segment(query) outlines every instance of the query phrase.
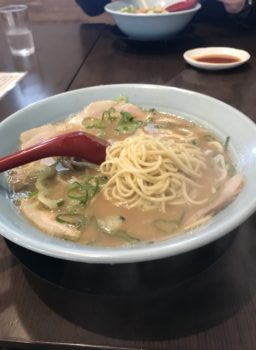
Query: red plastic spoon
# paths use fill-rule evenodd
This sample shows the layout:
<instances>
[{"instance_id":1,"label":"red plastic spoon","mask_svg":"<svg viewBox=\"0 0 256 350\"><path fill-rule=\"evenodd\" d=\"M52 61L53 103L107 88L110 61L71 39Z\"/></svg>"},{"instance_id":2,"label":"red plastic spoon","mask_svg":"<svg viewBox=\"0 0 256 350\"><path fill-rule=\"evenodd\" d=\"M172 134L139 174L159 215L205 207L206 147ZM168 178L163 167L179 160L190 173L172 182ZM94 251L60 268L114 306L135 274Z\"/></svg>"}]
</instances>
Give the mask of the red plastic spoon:
<instances>
[{"instance_id":1,"label":"red plastic spoon","mask_svg":"<svg viewBox=\"0 0 256 350\"><path fill-rule=\"evenodd\" d=\"M166 7L165 10L169 12L174 12L187 10L191 8L195 7L198 2L197 0L183 0L173 4Z\"/></svg>"},{"instance_id":2,"label":"red plastic spoon","mask_svg":"<svg viewBox=\"0 0 256 350\"><path fill-rule=\"evenodd\" d=\"M0 172L2 172L31 162L37 160L49 157L58 156L64 156L81 158L89 162L99 165L105 160L106 154L106 147L109 145L108 142L93 135L78 131L64 134L54 137L23 150L4 157L0 159Z\"/></svg>"}]
</instances>

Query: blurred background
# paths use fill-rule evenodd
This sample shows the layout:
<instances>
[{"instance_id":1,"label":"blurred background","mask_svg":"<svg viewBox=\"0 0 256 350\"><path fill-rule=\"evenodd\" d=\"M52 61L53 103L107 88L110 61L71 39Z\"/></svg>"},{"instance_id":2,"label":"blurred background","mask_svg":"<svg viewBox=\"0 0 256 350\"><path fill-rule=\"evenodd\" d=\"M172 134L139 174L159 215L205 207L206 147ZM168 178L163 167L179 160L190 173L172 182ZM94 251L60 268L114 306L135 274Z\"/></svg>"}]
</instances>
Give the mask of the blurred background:
<instances>
[{"instance_id":1,"label":"blurred background","mask_svg":"<svg viewBox=\"0 0 256 350\"><path fill-rule=\"evenodd\" d=\"M112 23L110 18L107 14L103 14L99 16L94 17L90 17L85 14L79 7L74 0L57 0L59 1L51 0L12 0L11 3L14 4L25 4L29 5L29 12L30 20L34 22L55 22L62 21L80 21L86 23L96 23L101 22L108 23ZM10 4L10 0L0 0L0 6L8 5Z\"/></svg>"}]
</instances>

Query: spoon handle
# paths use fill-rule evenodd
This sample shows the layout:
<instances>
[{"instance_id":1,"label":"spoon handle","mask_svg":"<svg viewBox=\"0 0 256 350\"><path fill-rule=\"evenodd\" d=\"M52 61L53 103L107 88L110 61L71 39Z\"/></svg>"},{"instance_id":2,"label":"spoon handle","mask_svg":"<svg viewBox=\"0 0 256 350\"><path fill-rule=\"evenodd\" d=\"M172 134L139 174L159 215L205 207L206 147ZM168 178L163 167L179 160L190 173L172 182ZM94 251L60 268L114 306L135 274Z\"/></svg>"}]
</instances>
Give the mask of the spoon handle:
<instances>
[{"instance_id":1,"label":"spoon handle","mask_svg":"<svg viewBox=\"0 0 256 350\"><path fill-rule=\"evenodd\" d=\"M182 0L178 2L168 6L165 9L166 11L171 12L182 11L187 10L194 7L197 3L199 1L195 0Z\"/></svg>"},{"instance_id":2,"label":"spoon handle","mask_svg":"<svg viewBox=\"0 0 256 350\"><path fill-rule=\"evenodd\" d=\"M0 158L0 172L1 172L44 158L56 156L64 156L81 158L89 162L99 165L105 160L106 154L106 147L109 145L106 141L95 136L79 131L78 132L74 132L63 134L47 140L28 148L4 157Z\"/></svg>"}]
</instances>

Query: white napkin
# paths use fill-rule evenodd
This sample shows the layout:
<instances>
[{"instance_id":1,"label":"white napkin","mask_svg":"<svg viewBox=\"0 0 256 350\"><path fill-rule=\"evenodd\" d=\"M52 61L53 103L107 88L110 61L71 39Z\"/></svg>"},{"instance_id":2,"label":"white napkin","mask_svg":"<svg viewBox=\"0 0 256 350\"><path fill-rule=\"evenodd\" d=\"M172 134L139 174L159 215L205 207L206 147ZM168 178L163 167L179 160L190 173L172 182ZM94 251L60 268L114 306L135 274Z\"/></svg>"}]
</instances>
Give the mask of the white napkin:
<instances>
[{"instance_id":1,"label":"white napkin","mask_svg":"<svg viewBox=\"0 0 256 350\"><path fill-rule=\"evenodd\" d=\"M27 73L28 72L0 72L0 99L10 90L16 85L18 81L22 79Z\"/></svg>"}]
</instances>

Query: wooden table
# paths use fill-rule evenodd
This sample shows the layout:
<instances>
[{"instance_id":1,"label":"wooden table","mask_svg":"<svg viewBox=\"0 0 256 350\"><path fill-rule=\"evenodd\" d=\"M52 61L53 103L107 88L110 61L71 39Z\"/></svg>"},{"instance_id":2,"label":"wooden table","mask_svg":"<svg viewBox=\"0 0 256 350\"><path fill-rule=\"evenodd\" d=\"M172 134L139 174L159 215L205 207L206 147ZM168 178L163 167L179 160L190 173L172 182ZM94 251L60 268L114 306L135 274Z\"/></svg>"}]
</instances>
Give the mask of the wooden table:
<instances>
[{"instance_id":1,"label":"wooden table","mask_svg":"<svg viewBox=\"0 0 256 350\"><path fill-rule=\"evenodd\" d=\"M0 346L11 348L36 349L74 348L97 349L154 349L197 350L252 350L256 348L256 215L253 216L227 237L229 241L218 258L211 261L208 253L214 254L214 246L194 256L194 263L208 268L192 276L173 288L152 293L145 291L137 296L80 293L51 284L26 271L10 251L4 240L0 239ZM169 85L195 90L218 98L236 107L256 121L255 95L256 91L256 61L255 54L256 32L239 30L235 26L224 25L219 27L202 23L195 24L183 35L166 43L153 45L141 44L123 38L108 25L64 23L38 23L33 25L37 54L25 60L12 58L1 36L0 68L7 71L28 70L28 75L0 101L0 115L2 119L28 104L54 94L91 85L121 83L145 83ZM232 46L248 50L253 55L249 63L231 71L210 73L193 69L184 63L182 55L185 50L193 47L218 45ZM157 263L142 266L154 270ZM158 274L168 274L167 266ZM135 277L135 268L131 280Z\"/></svg>"}]
</instances>

